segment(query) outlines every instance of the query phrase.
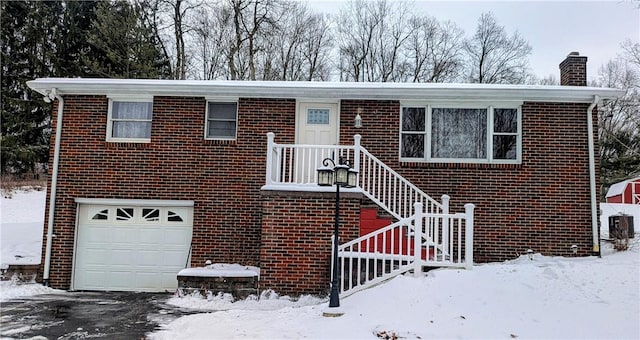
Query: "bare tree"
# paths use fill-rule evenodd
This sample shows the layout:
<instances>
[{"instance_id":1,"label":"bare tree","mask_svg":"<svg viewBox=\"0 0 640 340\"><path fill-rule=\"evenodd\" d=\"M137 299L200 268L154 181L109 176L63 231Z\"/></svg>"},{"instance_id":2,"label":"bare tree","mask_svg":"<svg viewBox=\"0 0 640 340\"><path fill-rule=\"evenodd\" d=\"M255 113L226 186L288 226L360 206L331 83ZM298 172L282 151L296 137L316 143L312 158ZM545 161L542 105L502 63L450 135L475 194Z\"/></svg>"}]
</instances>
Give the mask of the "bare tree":
<instances>
[{"instance_id":1,"label":"bare tree","mask_svg":"<svg viewBox=\"0 0 640 340\"><path fill-rule=\"evenodd\" d=\"M325 16L311 13L305 4L294 2L286 3L286 8L280 19L276 30L272 34L266 35L264 62L264 79L281 80L322 80L329 67L329 55L331 47L331 36L328 23Z\"/></svg>"},{"instance_id":2,"label":"bare tree","mask_svg":"<svg viewBox=\"0 0 640 340\"><path fill-rule=\"evenodd\" d=\"M282 0L276 1L254 0L222 0L200 7L192 17L194 28L190 36L193 46L194 65L198 68L198 76L204 79L279 80L317 80L328 79L330 70L331 34L326 16L311 13L306 5L298 2Z\"/></svg>"},{"instance_id":3,"label":"bare tree","mask_svg":"<svg viewBox=\"0 0 640 340\"><path fill-rule=\"evenodd\" d=\"M509 36L504 27L499 25L491 12L481 14L475 34L465 42L464 47L467 57L467 63L466 80L475 83L501 83L514 84L523 83L527 80L528 58L531 52L531 47L525 39L521 37L517 31Z\"/></svg>"},{"instance_id":4,"label":"bare tree","mask_svg":"<svg viewBox=\"0 0 640 340\"><path fill-rule=\"evenodd\" d=\"M193 29L191 22L191 14L203 5L202 0L137 0L145 11L144 17L148 25L153 28L163 50L165 54L172 62L172 73L174 79L186 79L189 71L190 65L189 56L187 53L187 37Z\"/></svg>"},{"instance_id":5,"label":"bare tree","mask_svg":"<svg viewBox=\"0 0 640 340\"><path fill-rule=\"evenodd\" d=\"M602 66L599 71L599 78L591 85L624 89L625 93L622 97L607 103L600 108L599 121L599 129L601 180L603 187L601 192L603 196L611 184L636 176L640 173L640 62L638 58L640 50L640 44L627 41L622 44L623 53L617 58Z\"/></svg>"},{"instance_id":6,"label":"bare tree","mask_svg":"<svg viewBox=\"0 0 640 340\"><path fill-rule=\"evenodd\" d=\"M409 24L411 15L407 4L403 2L394 2L394 6L385 0L368 1L362 0L353 0L338 18L339 51L341 60L339 66L341 80L358 81L401 81L406 71L406 66L402 57L405 41L409 38L412 28Z\"/></svg>"},{"instance_id":7,"label":"bare tree","mask_svg":"<svg viewBox=\"0 0 640 340\"><path fill-rule=\"evenodd\" d=\"M462 53L463 31L453 23L449 21L441 23L432 17L414 17L411 21L412 29L405 48L406 61L409 71L408 78L404 81L419 82L447 82L456 80L460 75L463 66Z\"/></svg>"}]
</instances>

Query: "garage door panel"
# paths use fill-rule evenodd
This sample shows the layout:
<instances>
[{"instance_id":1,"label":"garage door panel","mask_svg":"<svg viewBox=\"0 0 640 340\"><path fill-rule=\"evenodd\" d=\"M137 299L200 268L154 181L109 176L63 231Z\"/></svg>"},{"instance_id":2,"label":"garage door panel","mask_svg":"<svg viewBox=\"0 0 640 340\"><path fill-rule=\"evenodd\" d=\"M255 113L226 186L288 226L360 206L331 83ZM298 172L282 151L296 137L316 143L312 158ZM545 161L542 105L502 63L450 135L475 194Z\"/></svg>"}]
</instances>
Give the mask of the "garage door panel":
<instances>
[{"instance_id":1,"label":"garage door panel","mask_svg":"<svg viewBox=\"0 0 640 340\"><path fill-rule=\"evenodd\" d=\"M108 227L104 226L90 226L92 225L88 226L87 225L86 242L91 243L101 244L108 243L111 237L111 231Z\"/></svg>"},{"instance_id":2,"label":"garage door panel","mask_svg":"<svg viewBox=\"0 0 640 340\"><path fill-rule=\"evenodd\" d=\"M181 246L185 244L189 244L191 240L191 232L190 228L180 227L166 227L163 233L164 240L163 240L166 245L176 245Z\"/></svg>"},{"instance_id":3,"label":"garage door panel","mask_svg":"<svg viewBox=\"0 0 640 340\"><path fill-rule=\"evenodd\" d=\"M181 251L171 252L164 252L163 257L163 262L168 265L172 267L180 267L184 268L186 264L188 254L186 256L184 250Z\"/></svg>"},{"instance_id":4,"label":"garage door panel","mask_svg":"<svg viewBox=\"0 0 640 340\"><path fill-rule=\"evenodd\" d=\"M137 264L142 267L143 266L151 266L156 267L158 263L158 260L162 258L162 253L164 252L157 250L142 250L137 253Z\"/></svg>"},{"instance_id":5,"label":"garage door panel","mask_svg":"<svg viewBox=\"0 0 640 340\"><path fill-rule=\"evenodd\" d=\"M112 227L110 233L109 237L112 243L117 244L124 244L129 245L134 240L139 238L138 232L138 227L134 225L127 225L129 226Z\"/></svg>"},{"instance_id":6,"label":"garage door panel","mask_svg":"<svg viewBox=\"0 0 640 340\"><path fill-rule=\"evenodd\" d=\"M104 258L108 256L108 252L104 249L97 249L93 248L91 249L87 249L81 254L84 258L85 263L89 266L96 265L102 265L104 262Z\"/></svg>"},{"instance_id":7,"label":"garage door panel","mask_svg":"<svg viewBox=\"0 0 640 340\"><path fill-rule=\"evenodd\" d=\"M82 205L80 207L75 259L73 288L79 290L147 291L149 292L171 290L177 288L177 272L186 266L192 234L191 220L171 221L166 218L158 218L150 219L143 216L142 207L125 206L129 209L133 209L132 217L125 220L118 220L112 213L108 219L92 219L93 215L86 211L116 211L118 207ZM185 213L184 207L165 207L159 208L161 216L169 216L171 210L178 210L182 212L181 216L193 216L190 210Z\"/></svg>"}]
</instances>

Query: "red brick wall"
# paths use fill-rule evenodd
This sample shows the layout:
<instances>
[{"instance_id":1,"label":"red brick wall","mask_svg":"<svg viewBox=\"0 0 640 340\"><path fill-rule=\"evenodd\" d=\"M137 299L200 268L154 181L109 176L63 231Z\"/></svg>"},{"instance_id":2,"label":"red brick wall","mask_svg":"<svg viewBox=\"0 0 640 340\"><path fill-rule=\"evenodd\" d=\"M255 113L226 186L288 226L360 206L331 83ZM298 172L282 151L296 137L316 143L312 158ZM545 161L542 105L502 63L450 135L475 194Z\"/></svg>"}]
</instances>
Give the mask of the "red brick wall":
<instances>
[{"instance_id":1,"label":"red brick wall","mask_svg":"<svg viewBox=\"0 0 640 340\"><path fill-rule=\"evenodd\" d=\"M399 102L342 101L341 108L343 132L341 139L344 144L349 141L348 136L357 133L362 134L362 145L368 150L437 200L444 194L451 195L451 212L463 212L465 203L476 204L475 217L474 251L476 262L499 261L513 258L529 249L549 255L570 255L570 245L577 244L581 255L591 254L592 242L589 184L586 104L524 103L522 110L522 164L516 165L399 163ZM358 108L362 108L363 129L353 128L353 120Z\"/></svg>"},{"instance_id":2,"label":"red brick wall","mask_svg":"<svg viewBox=\"0 0 640 340\"><path fill-rule=\"evenodd\" d=\"M57 194L50 282L55 288L70 288L76 212L75 198L157 199L194 201L194 218L192 264L201 266L207 258L213 261L259 265L260 221L261 208L260 187L264 185L267 132L277 130L279 142L294 143L295 100L241 99L239 103L238 141L204 141L205 98L154 97L151 144L105 143L108 99L104 96L65 96L65 106ZM53 136L50 154L53 155Z\"/></svg>"},{"instance_id":3,"label":"red brick wall","mask_svg":"<svg viewBox=\"0 0 640 340\"><path fill-rule=\"evenodd\" d=\"M205 99L199 98L155 97L151 144L105 143L108 100L105 96L65 96L65 111L56 213L54 222L53 257L50 279L54 287L67 289L70 285L76 211L75 198L166 199L195 201L192 265L202 265L205 260L260 265L263 269L263 288L273 288L284 293L293 293L302 288L307 292L323 292L327 287L329 239L333 222L333 194L277 195L260 193L260 187L265 183L266 132L276 132L276 143L295 143L295 99L241 99L239 103L238 141L204 141ZM530 248L544 254L569 255L571 244L577 244L581 255L588 254L591 248L586 112L588 104L525 103L523 107L523 138L522 165L500 165L400 163L398 159L399 123L400 104L395 101L365 101L343 100L341 104L341 144L353 144L353 134L361 133L364 147L435 198L448 193L451 197L451 211L462 212L464 203L476 203L475 261L498 261L515 257ZM343 204L345 229L357 234L359 205L356 199L344 199ZM353 123L358 108L362 108L363 128L355 129Z\"/></svg>"},{"instance_id":4,"label":"red brick wall","mask_svg":"<svg viewBox=\"0 0 640 340\"><path fill-rule=\"evenodd\" d=\"M282 294L326 294L330 286L331 240L334 228L335 204L335 193L291 192L283 192L263 191L262 239L260 255L261 261L260 290L272 289ZM358 237L359 214L361 195L342 193L340 203L340 243Z\"/></svg>"},{"instance_id":5,"label":"red brick wall","mask_svg":"<svg viewBox=\"0 0 640 340\"><path fill-rule=\"evenodd\" d=\"M560 81L561 85L568 86L587 86L587 56L579 56L578 52L573 52L559 65L561 78Z\"/></svg>"}]
</instances>

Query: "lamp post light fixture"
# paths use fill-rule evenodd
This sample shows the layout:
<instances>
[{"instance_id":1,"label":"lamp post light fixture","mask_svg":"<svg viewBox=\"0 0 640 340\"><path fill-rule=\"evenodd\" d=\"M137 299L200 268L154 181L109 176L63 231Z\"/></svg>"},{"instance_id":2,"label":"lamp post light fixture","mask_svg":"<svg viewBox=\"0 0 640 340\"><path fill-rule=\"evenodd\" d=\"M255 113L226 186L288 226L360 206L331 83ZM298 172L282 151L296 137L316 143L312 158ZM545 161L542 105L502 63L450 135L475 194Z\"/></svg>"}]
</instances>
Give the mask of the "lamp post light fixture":
<instances>
[{"instance_id":1,"label":"lamp post light fixture","mask_svg":"<svg viewBox=\"0 0 640 340\"><path fill-rule=\"evenodd\" d=\"M339 211L340 191L340 187L352 188L357 186L357 178L358 172L351 167L351 162L340 157L337 165L332 158L325 158L322 162L323 167L317 169L318 181L318 186L336 186L334 226L334 237L332 253L333 253L331 289L330 294L329 308L340 307L338 288L338 251L340 215Z\"/></svg>"}]
</instances>

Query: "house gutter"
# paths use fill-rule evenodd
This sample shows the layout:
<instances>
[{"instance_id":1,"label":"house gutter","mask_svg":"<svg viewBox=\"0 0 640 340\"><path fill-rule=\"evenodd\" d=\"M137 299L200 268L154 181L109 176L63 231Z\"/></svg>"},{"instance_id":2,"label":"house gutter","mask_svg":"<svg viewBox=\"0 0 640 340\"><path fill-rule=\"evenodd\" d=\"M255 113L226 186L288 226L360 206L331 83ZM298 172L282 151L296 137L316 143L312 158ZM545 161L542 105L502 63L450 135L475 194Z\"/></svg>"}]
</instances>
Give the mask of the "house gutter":
<instances>
[{"instance_id":1,"label":"house gutter","mask_svg":"<svg viewBox=\"0 0 640 340\"><path fill-rule=\"evenodd\" d=\"M587 110L588 136L589 167L590 183L591 205L592 232L593 242L592 251L600 256L600 248L598 230L597 200L596 185L595 153L594 142L593 119L593 110L600 100L599 96L595 94L593 101L590 105Z\"/></svg>"},{"instance_id":2,"label":"house gutter","mask_svg":"<svg viewBox=\"0 0 640 340\"><path fill-rule=\"evenodd\" d=\"M57 181L60 149L63 117L64 100L57 92L56 88L52 88L45 98L50 100L57 99L58 101L58 108L56 126L56 133L54 151L54 156L52 172L52 177L50 189L50 194L48 212L47 234L46 239L45 260L43 276L43 285L47 286L51 285L49 281L51 260L52 244L54 220L54 216L56 199Z\"/></svg>"}]
</instances>

